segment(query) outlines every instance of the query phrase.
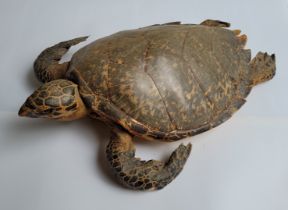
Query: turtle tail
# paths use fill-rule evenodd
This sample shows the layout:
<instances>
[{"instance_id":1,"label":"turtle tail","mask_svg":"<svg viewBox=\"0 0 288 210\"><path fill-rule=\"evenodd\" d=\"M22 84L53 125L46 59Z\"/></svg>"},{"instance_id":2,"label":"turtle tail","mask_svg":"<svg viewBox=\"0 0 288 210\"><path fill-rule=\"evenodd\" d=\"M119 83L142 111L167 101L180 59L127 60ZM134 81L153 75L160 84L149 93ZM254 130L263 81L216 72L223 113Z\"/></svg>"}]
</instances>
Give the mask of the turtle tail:
<instances>
[{"instance_id":1,"label":"turtle tail","mask_svg":"<svg viewBox=\"0 0 288 210\"><path fill-rule=\"evenodd\" d=\"M70 47L84 41L88 38L86 35L85 37L81 37L59 43L42 51L35 61L34 64L34 71L38 80L39 80L44 83L47 82L57 79L65 78L65 75L68 68L69 62L65 62L61 64L59 64L59 62L64 54L68 51Z\"/></svg>"},{"instance_id":2,"label":"turtle tail","mask_svg":"<svg viewBox=\"0 0 288 210\"><path fill-rule=\"evenodd\" d=\"M118 129L114 130L111 137L110 143L108 144L106 152L109 163L119 182L128 188L135 190L158 190L163 188L173 180L181 172L186 161L190 153L191 149L191 143L186 146L182 144L173 152L167 162L165 162L154 160L144 161L139 158L135 158L135 149L133 144L132 137L130 134L123 130Z\"/></svg>"}]
</instances>

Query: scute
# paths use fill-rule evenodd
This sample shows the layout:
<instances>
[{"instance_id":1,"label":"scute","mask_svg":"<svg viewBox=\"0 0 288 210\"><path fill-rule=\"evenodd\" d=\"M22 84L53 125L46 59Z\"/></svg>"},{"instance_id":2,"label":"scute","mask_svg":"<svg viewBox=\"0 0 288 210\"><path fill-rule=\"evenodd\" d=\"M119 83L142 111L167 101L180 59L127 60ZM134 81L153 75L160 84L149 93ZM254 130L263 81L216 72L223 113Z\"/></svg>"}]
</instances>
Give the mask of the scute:
<instances>
[{"instance_id":1,"label":"scute","mask_svg":"<svg viewBox=\"0 0 288 210\"><path fill-rule=\"evenodd\" d=\"M168 25L164 26L154 26L133 30L120 32L96 41L81 49L73 56L70 67L70 71L77 71L81 78L94 94L104 97L129 116L137 121L153 130L167 133L175 131L195 130L210 125L215 125L224 119L224 114L230 114L229 107L233 104L240 104L249 92L244 84L248 69L248 63L250 59L250 51L243 50L241 44L234 33L228 29L195 25Z\"/></svg>"}]
</instances>

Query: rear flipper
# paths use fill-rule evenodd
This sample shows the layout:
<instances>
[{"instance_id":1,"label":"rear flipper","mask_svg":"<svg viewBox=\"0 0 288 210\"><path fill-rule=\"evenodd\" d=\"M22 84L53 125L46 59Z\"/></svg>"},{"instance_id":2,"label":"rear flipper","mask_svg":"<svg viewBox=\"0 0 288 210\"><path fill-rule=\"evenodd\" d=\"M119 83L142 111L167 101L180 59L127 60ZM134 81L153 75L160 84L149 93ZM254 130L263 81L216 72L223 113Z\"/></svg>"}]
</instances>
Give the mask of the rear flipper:
<instances>
[{"instance_id":1,"label":"rear flipper","mask_svg":"<svg viewBox=\"0 0 288 210\"><path fill-rule=\"evenodd\" d=\"M111 166L119 181L125 186L131 189L138 190L156 190L161 189L171 182L181 171L190 153L191 149L191 143L186 146L181 144L172 154L169 159L166 163L160 161L152 160L147 161L143 161L138 158L135 158L135 149L132 140L132 136L126 132L122 130L118 129L114 129L111 138L110 142L107 147L106 151L108 160Z\"/></svg>"},{"instance_id":2,"label":"rear flipper","mask_svg":"<svg viewBox=\"0 0 288 210\"><path fill-rule=\"evenodd\" d=\"M80 37L74 39L62 42L59 43L42 51L40 55L37 58L34 63L34 71L35 73L37 78L42 82L48 82L57 79L65 78L65 76L68 66L69 62L67 62L60 64L58 63L61 59L64 54L68 51L70 47L79 43L86 40L89 37Z\"/></svg>"},{"instance_id":3,"label":"rear flipper","mask_svg":"<svg viewBox=\"0 0 288 210\"><path fill-rule=\"evenodd\" d=\"M251 76L251 83L250 81L251 86L254 86L258 84L269 80L273 78L276 72L275 55L276 54L268 55L267 53L259 52L252 60L249 65L250 66Z\"/></svg>"}]
</instances>

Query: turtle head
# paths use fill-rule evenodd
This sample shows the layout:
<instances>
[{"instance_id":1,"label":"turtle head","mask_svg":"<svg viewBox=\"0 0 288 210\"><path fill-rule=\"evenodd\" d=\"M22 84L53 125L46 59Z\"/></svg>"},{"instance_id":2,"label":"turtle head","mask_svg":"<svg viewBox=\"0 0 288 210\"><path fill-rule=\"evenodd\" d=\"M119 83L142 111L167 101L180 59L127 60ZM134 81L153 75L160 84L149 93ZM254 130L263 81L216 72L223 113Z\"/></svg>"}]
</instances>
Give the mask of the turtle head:
<instances>
[{"instance_id":1,"label":"turtle head","mask_svg":"<svg viewBox=\"0 0 288 210\"><path fill-rule=\"evenodd\" d=\"M78 86L74 83L67 80L60 79L58 80L54 80L50 82L44 84L39 88L30 96L27 99L20 109L18 115L23 116L35 118L46 118L60 120L65 121L69 121L81 118L87 115L87 110L82 100L78 91Z\"/></svg>"}]
</instances>

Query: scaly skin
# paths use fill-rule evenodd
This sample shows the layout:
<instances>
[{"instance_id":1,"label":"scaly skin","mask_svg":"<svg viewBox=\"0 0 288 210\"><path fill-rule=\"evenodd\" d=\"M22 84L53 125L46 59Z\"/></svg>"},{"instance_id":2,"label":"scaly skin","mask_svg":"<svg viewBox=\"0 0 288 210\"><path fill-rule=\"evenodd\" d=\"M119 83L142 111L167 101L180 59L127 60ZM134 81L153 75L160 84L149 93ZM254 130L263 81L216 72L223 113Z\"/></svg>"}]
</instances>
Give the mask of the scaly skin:
<instances>
[{"instance_id":1,"label":"scaly skin","mask_svg":"<svg viewBox=\"0 0 288 210\"><path fill-rule=\"evenodd\" d=\"M268 53L259 52L253 59L250 63L251 73L251 85L254 86L260 83L266 82L274 77L276 72L275 56L274 54L270 55L266 54Z\"/></svg>"},{"instance_id":2,"label":"scaly skin","mask_svg":"<svg viewBox=\"0 0 288 210\"><path fill-rule=\"evenodd\" d=\"M61 79L48 82L44 84L39 88L29 97L27 99L20 109L19 111L19 115L22 116L37 117L53 119L65 121L69 121L77 119L86 116L88 112L79 94L77 85L70 81Z\"/></svg>"},{"instance_id":3,"label":"scaly skin","mask_svg":"<svg viewBox=\"0 0 288 210\"><path fill-rule=\"evenodd\" d=\"M39 81L43 82L43 83L58 79L62 79L66 78L66 73L68 69L69 62L64 62L66 63L59 64L59 62L64 54L68 51L70 47L86 40L88 38L86 37L81 37L62 42L59 43L42 51L40 55L37 58L34 63L34 70L35 74Z\"/></svg>"},{"instance_id":4,"label":"scaly skin","mask_svg":"<svg viewBox=\"0 0 288 210\"><path fill-rule=\"evenodd\" d=\"M186 146L182 144L172 153L169 159L166 163L159 161L155 160L143 161L138 158L135 158L135 150L132 139L131 135L123 130L118 129L114 128L111 137L110 143L108 144L106 152L109 163L119 181L125 186L131 189L138 190L156 190L161 189L171 182L181 171L190 153L191 149L191 143Z\"/></svg>"}]
</instances>

